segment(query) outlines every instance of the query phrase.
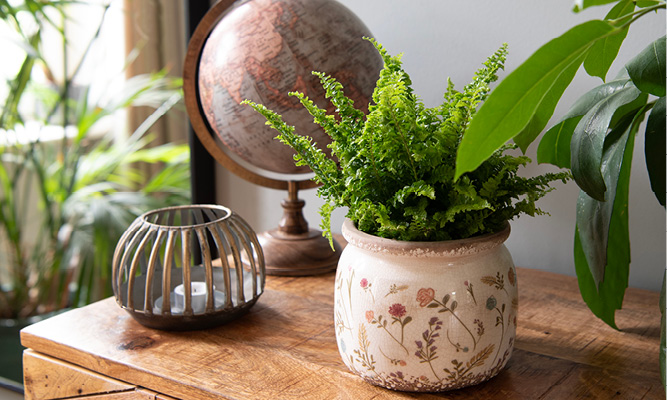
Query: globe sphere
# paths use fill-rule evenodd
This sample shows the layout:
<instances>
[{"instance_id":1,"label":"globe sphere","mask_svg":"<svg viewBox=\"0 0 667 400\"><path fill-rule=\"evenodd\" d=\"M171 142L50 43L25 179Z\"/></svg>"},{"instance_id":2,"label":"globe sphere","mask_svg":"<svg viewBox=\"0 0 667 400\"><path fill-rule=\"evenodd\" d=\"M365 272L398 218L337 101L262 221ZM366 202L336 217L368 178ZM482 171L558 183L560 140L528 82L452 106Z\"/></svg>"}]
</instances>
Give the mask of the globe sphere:
<instances>
[{"instance_id":1,"label":"globe sphere","mask_svg":"<svg viewBox=\"0 0 667 400\"><path fill-rule=\"evenodd\" d=\"M304 93L320 107L333 114L336 110L326 99L318 78L311 71L320 71L331 75L344 85L346 95L352 99L358 108L366 111L383 61L371 44L361 38L372 35L362 22L344 6L333 0L248 0L236 3L229 9L212 30L202 50L198 70L198 88L202 110L211 129L225 147L254 167L280 174L301 174L310 172L308 167L295 167L292 149L273 139L278 133L265 125L265 119L248 106L238 104L245 98L264 105L280 114L287 123L295 126L297 133L310 136L324 151L330 140L299 102L287 93L295 91Z\"/></svg>"}]
</instances>

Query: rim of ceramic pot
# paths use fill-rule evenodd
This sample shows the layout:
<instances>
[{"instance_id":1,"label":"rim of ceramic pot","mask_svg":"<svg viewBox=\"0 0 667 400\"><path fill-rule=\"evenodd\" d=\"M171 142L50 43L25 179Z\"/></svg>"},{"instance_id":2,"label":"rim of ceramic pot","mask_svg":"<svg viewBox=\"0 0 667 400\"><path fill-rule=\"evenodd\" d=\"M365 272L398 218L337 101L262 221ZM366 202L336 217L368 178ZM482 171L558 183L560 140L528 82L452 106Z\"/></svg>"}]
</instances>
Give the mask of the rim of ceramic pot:
<instances>
[{"instance_id":1,"label":"rim of ceramic pot","mask_svg":"<svg viewBox=\"0 0 667 400\"><path fill-rule=\"evenodd\" d=\"M423 257L439 257L443 256L454 257L460 257L472 255L490 250L504 243L511 231L509 222L505 222L505 227L498 232L462 239L430 242L424 241L403 241L378 237L358 230L353 221L348 218L343 222L342 233L349 245L375 253L379 253L394 256Z\"/></svg>"}]
</instances>

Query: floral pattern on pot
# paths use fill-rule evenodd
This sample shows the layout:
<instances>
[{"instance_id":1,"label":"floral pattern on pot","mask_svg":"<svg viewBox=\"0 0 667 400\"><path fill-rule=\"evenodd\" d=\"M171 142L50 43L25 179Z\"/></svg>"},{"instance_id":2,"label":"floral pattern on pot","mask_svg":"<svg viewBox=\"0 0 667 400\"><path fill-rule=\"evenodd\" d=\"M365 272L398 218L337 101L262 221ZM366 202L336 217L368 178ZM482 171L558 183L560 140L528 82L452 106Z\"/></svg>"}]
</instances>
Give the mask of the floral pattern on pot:
<instances>
[{"instance_id":1,"label":"floral pattern on pot","mask_svg":"<svg viewBox=\"0 0 667 400\"><path fill-rule=\"evenodd\" d=\"M336 278L334 319L340 354L350 370L372 384L403 391L444 391L477 384L498 374L510 358L514 343L518 305L516 273L510 255L503 243L509 233L509 226L505 231L472 239L454 241L444 246L434 242L435 250L427 249L428 243L410 243L377 238L358 232L347 220L343 232L349 243L341 256Z\"/></svg>"}]
</instances>

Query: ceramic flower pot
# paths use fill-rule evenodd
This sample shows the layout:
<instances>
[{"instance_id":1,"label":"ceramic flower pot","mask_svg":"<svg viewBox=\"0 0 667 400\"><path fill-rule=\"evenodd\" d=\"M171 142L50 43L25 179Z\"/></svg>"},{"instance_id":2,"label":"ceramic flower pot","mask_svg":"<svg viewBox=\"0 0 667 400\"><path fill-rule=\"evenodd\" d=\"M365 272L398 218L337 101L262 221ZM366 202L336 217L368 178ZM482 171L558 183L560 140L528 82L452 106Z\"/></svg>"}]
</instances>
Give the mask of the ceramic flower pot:
<instances>
[{"instance_id":1,"label":"ceramic flower pot","mask_svg":"<svg viewBox=\"0 0 667 400\"><path fill-rule=\"evenodd\" d=\"M503 243L510 234L509 224L500 232L462 240L435 242L406 242L380 238L358 231L350 220L345 220L342 231L348 243L340 258L336 279L334 316L338 347L343 360L350 370L372 384L403 391L442 391L473 385L492 378L504 367L511 355L514 343L518 305L516 273L511 256Z\"/></svg>"}]
</instances>

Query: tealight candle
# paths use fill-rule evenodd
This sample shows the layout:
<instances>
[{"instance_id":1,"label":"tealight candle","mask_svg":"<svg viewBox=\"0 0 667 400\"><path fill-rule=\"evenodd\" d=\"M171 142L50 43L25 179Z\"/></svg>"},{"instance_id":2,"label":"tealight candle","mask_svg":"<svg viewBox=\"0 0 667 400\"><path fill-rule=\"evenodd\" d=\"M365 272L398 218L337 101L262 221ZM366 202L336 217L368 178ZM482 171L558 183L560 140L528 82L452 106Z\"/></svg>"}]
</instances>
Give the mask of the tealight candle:
<instances>
[{"instance_id":1,"label":"tealight candle","mask_svg":"<svg viewBox=\"0 0 667 400\"><path fill-rule=\"evenodd\" d=\"M206 308L207 294L206 282L196 282L191 282L191 303L192 309L194 314L204 313ZM185 288L183 284L177 285L174 290L175 300L175 306L184 310L185 310Z\"/></svg>"}]
</instances>

